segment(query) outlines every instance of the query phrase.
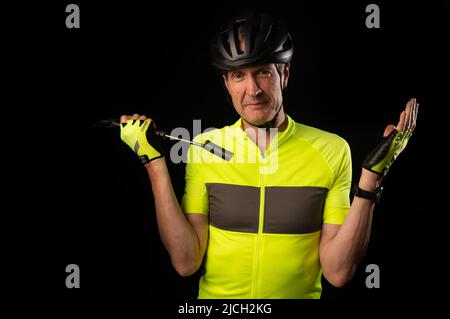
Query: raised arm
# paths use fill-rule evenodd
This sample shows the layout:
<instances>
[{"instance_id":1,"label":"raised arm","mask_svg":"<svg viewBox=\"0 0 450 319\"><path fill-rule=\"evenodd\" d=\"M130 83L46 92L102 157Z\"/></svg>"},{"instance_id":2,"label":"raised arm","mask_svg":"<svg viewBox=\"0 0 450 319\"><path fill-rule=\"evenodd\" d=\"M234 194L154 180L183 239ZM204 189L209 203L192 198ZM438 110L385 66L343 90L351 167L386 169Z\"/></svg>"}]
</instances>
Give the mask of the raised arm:
<instances>
[{"instance_id":1,"label":"raised arm","mask_svg":"<svg viewBox=\"0 0 450 319\"><path fill-rule=\"evenodd\" d=\"M187 276L195 272L200 267L205 252L208 235L208 216L189 212L189 214L184 214L180 207L174 192L162 150L156 142L156 137L152 137L151 130L155 128L153 121L137 114L131 116L121 116L121 138L139 157L144 164L148 173L151 183L155 203L157 223L162 242L170 254L173 266L180 275Z\"/></svg>"},{"instance_id":2,"label":"raised arm","mask_svg":"<svg viewBox=\"0 0 450 319\"><path fill-rule=\"evenodd\" d=\"M343 225L323 224L320 246L320 259L325 278L333 285L338 287L342 286L351 279L366 250L369 241L374 207L374 201L363 197L355 196L348 214ZM415 99L411 99L407 104L405 109L401 114L397 127L391 124L386 127L383 140L367 157L363 164L362 173L358 185L363 191L374 192L396 158L404 149L416 125L418 106Z\"/></svg>"}]
</instances>

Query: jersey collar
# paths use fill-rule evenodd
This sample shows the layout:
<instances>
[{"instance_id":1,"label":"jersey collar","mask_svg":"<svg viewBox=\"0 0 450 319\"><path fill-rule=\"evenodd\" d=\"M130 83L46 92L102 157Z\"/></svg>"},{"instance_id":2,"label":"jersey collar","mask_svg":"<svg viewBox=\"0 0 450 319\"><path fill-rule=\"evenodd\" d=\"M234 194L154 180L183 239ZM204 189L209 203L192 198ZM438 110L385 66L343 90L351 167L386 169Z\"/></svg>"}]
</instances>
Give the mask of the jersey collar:
<instances>
[{"instance_id":1,"label":"jersey collar","mask_svg":"<svg viewBox=\"0 0 450 319\"><path fill-rule=\"evenodd\" d=\"M288 125L284 131L280 132L278 132L278 145L280 145L285 141L293 134L295 126L295 122L294 121L290 116L285 113L285 115L288 121ZM243 127L242 123L243 119L239 118L234 124L230 125L230 128L233 128L233 133L234 131L236 135L243 137L247 136L247 135L243 129Z\"/></svg>"}]
</instances>

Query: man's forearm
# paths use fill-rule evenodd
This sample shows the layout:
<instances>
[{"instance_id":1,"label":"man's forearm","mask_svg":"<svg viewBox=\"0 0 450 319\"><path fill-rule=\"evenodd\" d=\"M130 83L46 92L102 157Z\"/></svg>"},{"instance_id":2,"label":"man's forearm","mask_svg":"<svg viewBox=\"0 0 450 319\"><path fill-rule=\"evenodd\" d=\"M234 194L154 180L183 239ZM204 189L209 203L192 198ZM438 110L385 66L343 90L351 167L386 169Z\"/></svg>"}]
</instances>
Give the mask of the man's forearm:
<instances>
[{"instance_id":1,"label":"man's forearm","mask_svg":"<svg viewBox=\"0 0 450 319\"><path fill-rule=\"evenodd\" d=\"M158 229L163 243L170 255L175 269L180 273L186 272L182 269L191 268L200 258L200 247L198 237L193 227L185 217L179 205L174 192L166 164L164 158L158 158L145 165L150 178L155 202L156 213Z\"/></svg>"},{"instance_id":2,"label":"man's forearm","mask_svg":"<svg viewBox=\"0 0 450 319\"><path fill-rule=\"evenodd\" d=\"M344 222L333 239L328 242L322 249L321 256L322 266L330 276L337 278L336 281L343 284L350 280L354 273L367 248L370 236L373 213L375 204L371 201L360 197L354 197L350 210ZM359 187L367 191L373 191L377 188L378 176L375 174L364 169L359 182Z\"/></svg>"}]
</instances>

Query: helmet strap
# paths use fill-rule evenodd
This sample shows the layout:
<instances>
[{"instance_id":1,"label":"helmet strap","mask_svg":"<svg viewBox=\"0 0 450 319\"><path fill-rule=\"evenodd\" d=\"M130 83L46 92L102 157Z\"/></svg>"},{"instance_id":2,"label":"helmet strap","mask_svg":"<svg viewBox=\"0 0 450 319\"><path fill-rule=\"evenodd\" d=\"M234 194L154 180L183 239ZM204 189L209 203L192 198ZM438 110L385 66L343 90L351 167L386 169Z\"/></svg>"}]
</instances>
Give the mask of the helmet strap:
<instances>
[{"instance_id":1,"label":"helmet strap","mask_svg":"<svg viewBox=\"0 0 450 319\"><path fill-rule=\"evenodd\" d=\"M244 121L253 126L260 128L275 128L275 124L279 113L281 111L282 105L283 104L281 104L276 113L272 119L262 124L258 125L250 122L243 117L242 118Z\"/></svg>"}]
</instances>

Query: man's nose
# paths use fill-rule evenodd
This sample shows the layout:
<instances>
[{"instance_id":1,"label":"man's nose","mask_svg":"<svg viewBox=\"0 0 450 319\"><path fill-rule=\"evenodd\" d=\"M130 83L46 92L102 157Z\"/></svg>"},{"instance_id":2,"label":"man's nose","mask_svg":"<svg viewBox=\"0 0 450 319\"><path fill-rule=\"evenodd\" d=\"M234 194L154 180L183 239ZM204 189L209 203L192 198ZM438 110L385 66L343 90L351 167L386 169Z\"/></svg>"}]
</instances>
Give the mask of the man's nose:
<instances>
[{"instance_id":1,"label":"man's nose","mask_svg":"<svg viewBox=\"0 0 450 319\"><path fill-rule=\"evenodd\" d=\"M259 86L257 82L254 77L248 77L247 82L247 86L246 91L247 95L251 96L252 97L257 97L260 93L261 95L262 91Z\"/></svg>"}]
</instances>

